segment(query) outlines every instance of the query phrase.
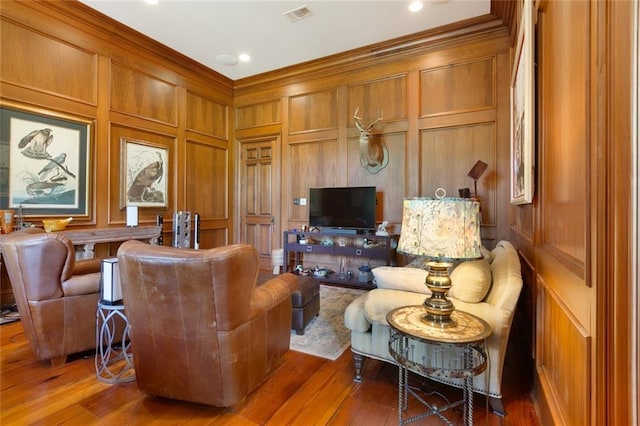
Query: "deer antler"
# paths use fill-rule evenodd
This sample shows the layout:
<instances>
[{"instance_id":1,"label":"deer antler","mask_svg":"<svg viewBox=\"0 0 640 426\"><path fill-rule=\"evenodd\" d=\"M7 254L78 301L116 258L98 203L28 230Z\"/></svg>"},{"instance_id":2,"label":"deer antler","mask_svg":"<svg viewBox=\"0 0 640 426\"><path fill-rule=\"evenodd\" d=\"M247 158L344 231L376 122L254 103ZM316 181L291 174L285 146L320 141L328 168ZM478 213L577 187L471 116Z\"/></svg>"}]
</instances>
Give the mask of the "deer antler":
<instances>
[{"instance_id":1,"label":"deer antler","mask_svg":"<svg viewBox=\"0 0 640 426\"><path fill-rule=\"evenodd\" d=\"M382 119L383 119L382 112L381 114L378 118L367 126L366 131L362 123L362 118L357 115L359 110L358 106L355 111L353 116L356 126L361 132L366 133L368 134L372 129L374 125Z\"/></svg>"},{"instance_id":2,"label":"deer antler","mask_svg":"<svg viewBox=\"0 0 640 426\"><path fill-rule=\"evenodd\" d=\"M383 119L382 112L381 115L374 121L368 126L367 131L370 131L376 123Z\"/></svg>"},{"instance_id":3,"label":"deer antler","mask_svg":"<svg viewBox=\"0 0 640 426\"><path fill-rule=\"evenodd\" d=\"M353 118L357 128L358 128L361 133L365 133L364 127L363 127L361 122L362 118L357 116L359 109L359 107L357 107L354 113Z\"/></svg>"}]
</instances>

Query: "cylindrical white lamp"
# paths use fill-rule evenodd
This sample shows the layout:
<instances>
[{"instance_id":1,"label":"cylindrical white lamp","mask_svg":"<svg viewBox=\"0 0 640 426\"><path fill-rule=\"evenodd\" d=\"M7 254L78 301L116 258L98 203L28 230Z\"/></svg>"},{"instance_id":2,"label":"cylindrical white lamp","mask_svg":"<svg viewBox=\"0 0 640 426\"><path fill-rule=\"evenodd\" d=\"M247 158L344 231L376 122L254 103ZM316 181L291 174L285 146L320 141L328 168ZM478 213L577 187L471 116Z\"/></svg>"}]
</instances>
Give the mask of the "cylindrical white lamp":
<instances>
[{"instance_id":1,"label":"cylindrical white lamp","mask_svg":"<svg viewBox=\"0 0 640 426\"><path fill-rule=\"evenodd\" d=\"M126 226L131 227L139 226L138 225L138 206L126 206Z\"/></svg>"}]
</instances>

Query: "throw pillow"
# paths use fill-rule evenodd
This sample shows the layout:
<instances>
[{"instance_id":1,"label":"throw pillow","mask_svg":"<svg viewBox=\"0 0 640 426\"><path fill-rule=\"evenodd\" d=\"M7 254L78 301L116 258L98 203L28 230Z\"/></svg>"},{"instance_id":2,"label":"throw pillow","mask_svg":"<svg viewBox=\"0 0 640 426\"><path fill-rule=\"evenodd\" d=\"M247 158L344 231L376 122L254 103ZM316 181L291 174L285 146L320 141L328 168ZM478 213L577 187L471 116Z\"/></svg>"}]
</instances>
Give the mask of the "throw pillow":
<instances>
[{"instance_id":1,"label":"throw pillow","mask_svg":"<svg viewBox=\"0 0 640 426\"><path fill-rule=\"evenodd\" d=\"M452 286L448 293L448 295L461 301L469 303L479 303L485 298L490 289L492 276L490 265L485 259L480 260L468 261L460 263L451 273L450 276L452 282Z\"/></svg>"},{"instance_id":2,"label":"throw pillow","mask_svg":"<svg viewBox=\"0 0 640 426\"><path fill-rule=\"evenodd\" d=\"M374 281L378 288L400 290L408 291L416 293L431 294L425 284L425 280L427 273L424 269L401 267L382 266L371 269L374 276Z\"/></svg>"},{"instance_id":3,"label":"throw pillow","mask_svg":"<svg viewBox=\"0 0 640 426\"><path fill-rule=\"evenodd\" d=\"M482 256L487 262L492 263L493 259L491 252L485 247L481 245L480 248L481 254Z\"/></svg>"}]
</instances>

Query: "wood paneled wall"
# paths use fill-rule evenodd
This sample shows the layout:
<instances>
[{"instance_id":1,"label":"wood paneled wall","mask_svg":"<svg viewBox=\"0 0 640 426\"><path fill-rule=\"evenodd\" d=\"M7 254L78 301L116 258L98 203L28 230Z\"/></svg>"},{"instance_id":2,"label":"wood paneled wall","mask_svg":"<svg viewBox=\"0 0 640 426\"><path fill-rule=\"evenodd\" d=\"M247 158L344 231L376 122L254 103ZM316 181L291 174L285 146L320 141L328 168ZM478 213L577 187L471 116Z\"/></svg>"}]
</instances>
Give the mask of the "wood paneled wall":
<instances>
[{"instance_id":1,"label":"wood paneled wall","mask_svg":"<svg viewBox=\"0 0 640 426\"><path fill-rule=\"evenodd\" d=\"M632 2L535 1L536 60L536 190L533 204L511 208L511 239L519 248L530 284L525 289L535 304L535 337L532 343L535 348L536 368L534 395L543 424L597 425L602 424L632 424L631 414L639 404L631 399L633 380L629 374L632 337L629 333L629 322L633 320L632 290L630 286L630 247L629 243L631 130L631 67ZM520 22L520 1L511 22Z\"/></svg>"},{"instance_id":2,"label":"wood paneled wall","mask_svg":"<svg viewBox=\"0 0 640 426\"><path fill-rule=\"evenodd\" d=\"M76 117L91 124L90 150L91 154L91 207L88 217L74 220L71 226L87 227L123 226L125 219L122 200L122 138L145 142L168 150L168 189L166 207L139 209L140 225L155 224L157 214L163 215L165 226L165 244L171 244L172 214L181 209L201 214L201 248L229 244L233 224L231 211L233 191L231 174L233 157L230 142L233 133L232 82L210 70L78 3L72 2L24 2L2 1L0 92L2 106L58 117ZM42 217L27 217L37 225Z\"/></svg>"},{"instance_id":3,"label":"wood paneled wall","mask_svg":"<svg viewBox=\"0 0 640 426\"><path fill-rule=\"evenodd\" d=\"M458 196L458 188L473 187L473 181L466 175L478 159L489 163L489 168L477 183L483 214L483 238L488 247L508 236L509 228L507 195L509 182L509 118L508 99L509 63L509 40L507 29L498 22L483 21L463 28L452 27L450 36L445 35L435 43L425 33L424 41L395 54L393 63L383 59L344 66L337 71L331 67L308 74L302 65L294 78L284 72L281 79L271 75L245 79L238 83L234 100L236 108L236 137L240 141L275 132L282 137L282 215L277 219L278 231L299 227L308 221L308 206L294 205L293 199L308 197L309 187L340 186L376 186L378 193L377 221L388 220L393 226L392 231L399 232L402 212L402 200L408 196L432 196L438 187L444 188L449 196ZM375 175L361 167L359 157L359 134L352 119L356 108L365 125L383 117L373 128L373 135L388 147L389 164Z\"/></svg>"}]
</instances>

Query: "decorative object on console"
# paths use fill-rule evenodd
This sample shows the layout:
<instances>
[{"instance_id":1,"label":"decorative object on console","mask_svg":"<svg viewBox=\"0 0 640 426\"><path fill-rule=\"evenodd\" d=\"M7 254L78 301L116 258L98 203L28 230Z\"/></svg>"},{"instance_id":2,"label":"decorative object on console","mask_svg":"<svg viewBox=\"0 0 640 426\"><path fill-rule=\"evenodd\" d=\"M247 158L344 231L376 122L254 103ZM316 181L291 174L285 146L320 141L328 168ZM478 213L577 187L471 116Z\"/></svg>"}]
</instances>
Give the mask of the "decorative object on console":
<instances>
[{"instance_id":1,"label":"decorative object on console","mask_svg":"<svg viewBox=\"0 0 640 426\"><path fill-rule=\"evenodd\" d=\"M385 220L379 225L376 232L376 236L388 236L389 234L387 230L387 228L389 224L389 222Z\"/></svg>"},{"instance_id":2,"label":"decorative object on console","mask_svg":"<svg viewBox=\"0 0 640 426\"><path fill-rule=\"evenodd\" d=\"M71 217L64 219L44 219L42 220L44 228L46 232L54 232L63 231L68 223L69 223L74 219Z\"/></svg>"},{"instance_id":3,"label":"decorative object on console","mask_svg":"<svg viewBox=\"0 0 640 426\"><path fill-rule=\"evenodd\" d=\"M138 206L133 206L130 205L126 206L126 226L131 227L139 226L138 225Z\"/></svg>"},{"instance_id":4,"label":"decorative object on console","mask_svg":"<svg viewBox=\"0 0 640 426\"><path fill-rule=\"evenodd\" d=\"M1 233L8 234L14 230L14 220L15 218L13 210L0 210L0 215Z\"/></svg>"},{"instance_id":5,"label":"decorative object on console","mask_svg":"<svg viewBox=\"0 0 640 426\"><path fill-rule=\"evenodd\" d=\"M359 271L359 276L358 281L363 283L367 283L372 280L372 271L370 266L368 265L363 265L358 268L360 272Z\"/></svg>"},{"instance_id":6,"label":"decorative object on console","mask_svg":"<svg viewBox=\"0 0 640 426\"><path fill-rule=\"evenodd\" d=\"M362 123L362 118L357 116L359 109L357 107L353 116L355 124L359 131L360 162L362 167L366 169L370 174L375 174L387 166L389 159L388 150L385 144L378 138L372 137L371 131L376 123L382 119L382 115L365 127Z\"/></svg>"},{"instance_id":7,"label":"decorative object on console","mask_svg":"<svg viewBox=\"0 0 640 426\"><path fill-rule=\"evenodd\" d=\"M200 243L200 216L197 212L194 215L194 249L199 249Z\"/></svg>"},{"instance_id":8,"label":"decorative object on console","mask_svg":"<svg viewBox=\"0 0 640 426\"><path fill-rule=\"evenodd\" d=\"M188 211L179 211L174 214L173 223L173 247L180 248L190 248L190 221L191 213Z\"/></svg>"},{"instance_id":9,"label":"decorative object on console","mask_svg":"<svg viewBox=\"0 0 640 426\"><path fill-rule=\"evenodd\" d=\"M436 197L438 198L408 198L404 200L402 229L398 247L399 252L428 258L426 265L428 272L425 283L432 295L424 301L427 313L423 319L429 326L446 327L455 325L451 315L454 310L453 303L445 297L451 286L449 271L454 260L476 259L481 257L481 244L479 224L479 202L469 199Z\"/></svg>"},{"instance_id":10,"label":"decorative object on console","mask_svg":"<svg viewBox=\"0 0 640 426\"><path fill-rule=\"evenodd\" d=\"M160 233L157 239L157 245L163 245L163 216L161 215L157 215L156 220L156 224L160 229Z\"/></svg>"}]
</instances>

